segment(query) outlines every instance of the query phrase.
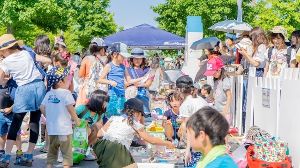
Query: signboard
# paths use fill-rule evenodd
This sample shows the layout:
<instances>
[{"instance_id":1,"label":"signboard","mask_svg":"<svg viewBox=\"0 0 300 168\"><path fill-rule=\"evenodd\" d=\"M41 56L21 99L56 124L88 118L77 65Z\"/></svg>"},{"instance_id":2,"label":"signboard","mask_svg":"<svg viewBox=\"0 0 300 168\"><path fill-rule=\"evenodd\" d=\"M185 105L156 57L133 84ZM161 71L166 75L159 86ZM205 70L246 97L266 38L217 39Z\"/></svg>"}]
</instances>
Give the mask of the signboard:
<instances>
[{"instance_id":1,"label":"signboard","mask_svg":"<svg viewBox=\"0 0 300 168\"><path fill-rule=\"evenodd\" d=\"M270 108L270 89L264 88L262 88L262 106L266 108Z\"/></svg>"}]
</instances>

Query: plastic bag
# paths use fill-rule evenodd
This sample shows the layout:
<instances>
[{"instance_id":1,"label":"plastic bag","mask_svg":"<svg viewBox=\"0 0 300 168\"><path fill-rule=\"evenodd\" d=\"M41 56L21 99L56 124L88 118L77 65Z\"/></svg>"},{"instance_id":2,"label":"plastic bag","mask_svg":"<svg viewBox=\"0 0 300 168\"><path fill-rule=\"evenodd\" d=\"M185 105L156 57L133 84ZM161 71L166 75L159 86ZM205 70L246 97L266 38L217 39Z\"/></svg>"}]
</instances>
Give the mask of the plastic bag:
<instances>
[{"instance_id":1,"label":"plastic bag","mask_svg":"<svg viewBox=\"0 0 300 168\"><path fill-rule=\"evenodd\" d=\"M79 127L75 127L74 129L72 145L73 145L73 163L75 164L79 164L85 157L86 151L87 153L88 145L88 138L87 123L85 120L81 120L81 123Z\"/></svg>"}]
</instances>

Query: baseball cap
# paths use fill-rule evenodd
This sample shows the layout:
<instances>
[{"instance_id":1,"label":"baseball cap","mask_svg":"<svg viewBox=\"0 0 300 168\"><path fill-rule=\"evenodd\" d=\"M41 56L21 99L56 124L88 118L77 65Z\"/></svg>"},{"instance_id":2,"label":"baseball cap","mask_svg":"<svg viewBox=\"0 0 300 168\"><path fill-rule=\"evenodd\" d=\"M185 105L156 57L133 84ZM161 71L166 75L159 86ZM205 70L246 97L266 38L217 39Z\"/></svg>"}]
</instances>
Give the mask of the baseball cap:
<instances>
[{"instance_id":1,"label":"baseball cap","mask_svg":"<svg viewBox=\"0 0 300 168\"><path fill-rule=\"evenodd\" d=\"M128 58L131 56L128 52L127 47L127 45L123 43L119 42L116 42L115 44L114 42L110 48L110 52L116 52L123 56L123 57Z\"/></svg>"},{"instance_id":2,"label":"baseball cap","mask_svg":"<svg viewBox=\"0 0 300 168\"><path fill-rule=\"evenodd\" d=\"M193 82L192 78L187 75L179 77L176 81L176 87L178 88L182 88L193 87Z\"/></svg>"},{"instance_id":3,"label":"baseball cap","mask_svg":"<svg viewBox=\"0 0 300 168\"><path fill-rule=\"evenodd\" d=\"M52 86L56 85L58 82L67 76L68 76L70 69L68 68L63 68L53 67L47 74L47 88L50 90Z\"/></svg>"},{"instance_id":4,"label":"baseball cap","mask_svg":"<svg viewBox=\"0 0 300 168\"><path fill-rule=\"evenodd\" d=\"M142 101L136 98L130 98L132 99L128 99L125 103L124 106L125 110L126 108L130 108L142 113L143 116L145 116L144 110L143 103Z\"/></svg>"},{"instance_id":5,"label":"baseball cap","mask_svg":"<svg viewBox=\"0 0 300 168\"><path fill-rule=\"evenodd\" d=\"M210 59L207 63L207 69L205 73L203 74L206 76L213 76L215 73L217 71L224 67L224 64L221 58L217 57L214 57Z\"/></svg>"},{"instance_id":6,"label":"baseball cap","mask_svg":"<svg viewBox=\"0 0 300 168\"><path fill-rule=\"evenodd\" d=\"M107 46L102 38L96 37L94 37L91 41L91 43L96 43L98 47L107 47Z\"/></svg>"}]
</instances>

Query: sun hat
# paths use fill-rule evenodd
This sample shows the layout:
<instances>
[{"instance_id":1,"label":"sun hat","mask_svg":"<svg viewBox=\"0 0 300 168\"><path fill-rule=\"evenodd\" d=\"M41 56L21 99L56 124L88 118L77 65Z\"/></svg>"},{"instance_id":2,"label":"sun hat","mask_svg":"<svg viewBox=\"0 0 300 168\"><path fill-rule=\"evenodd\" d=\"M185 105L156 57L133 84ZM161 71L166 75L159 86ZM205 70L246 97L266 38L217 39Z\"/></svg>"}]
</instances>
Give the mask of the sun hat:
<instances>
[{"instance_id":1,"label":"sun hat","mask_svg":"<svg viewBox=\"0 0 300 168\"><path fill-rule=\"evenodd\" d=\"M61 80L67 76L69 75L69 73L70 69L68 68L63 68L53 67L47 74L47 88L50 89L51 89L51 87L55 85Z\"/></svg>"},{"instance_id":2,"label":"sun hat","mask_svg":"<svg viewBox=\"0 0 300 168\"><path fill-rule=\"evenodd\" d=\"M124 107L124 109L129 108L130 108L142 113L143 116L145 116L143 102L140 100L136 98L132 98L130 99L129 99L125 102Z\"/></svg>"},{"instance_id":3,"label":"sun hat","mask_svg":"<svg viewBox=\"0 0 300 168\"><path fill-rule=\"evenodd\" d=\"M203 74L206 76L212 76L214 75L216 71L221 70L224 66L224 64L221 58L217 57L214 57L210 59L207 63L207 69L205 73Z\"/></svg>"},{"instance_id":4,"label":"sun hat","mask_svg":"<svg viewBox=\"0 0 300 168\"><path fill-rule=\"evenodd\" d=\"M55 44L58 44L64 46L66 49L67 47L63 39L59 37L56 37L55 40Z\"/></svg>"},{"instance_id":5,"label":"sun hat","mask_svg":"<svg viewBox=\"0 0 300 168\"><path fill-rule=\"evenodd\" d=\"M23 46L24 44L22 40L16 40L14 36L11 34L3 34L0 38L0 50L2 50L10 48L16 44L20 45L18 46Z\"/></svg>"},{"instance_id":6,"label":"sun hat","mask_svg":"<svg viewBox=\"0 0 300 168\"><path fill-rule=\"evenodd\" d=\"M131 58L146 58L144 50L140 48L133 48L131 52Z\"/></svg>"},{"instance_id":7,"label":"sun hat","mask_svg":"<svg viewBox=\"0 0 300 168\"><path fill-rule=\"evenodd\" d=\"M272 30L269 31L272 33L278 33L283 35L285 40L285 42L289 42L288 37L288 35L286 34L288 34L286 29L284 27L280 26L275 26L275 28L274 26Z\"/></svg>"},{"instance_id":8,"label":"sun hat","mask_svg":"<svg viewBox=\"0 0 300 168\"><path fill-rule=\"evenodd\" d=\"M94 37L91 41L91 43L96 43L98 47L108 47L108 45L106 45L103 39L98 37Z\"/></svg>"},{"instance_id":9,"label":"sun hat","mask_svg":"<svg viewBox=\"0 0 300 168\"><path fill-rule=\"evenodd\" d=\"M126 58L129 58L130 56L129 52L128 54L127 46L126 44L119 42L115 42L117 43L113 43L109 50L110 50L110 53L115 52L119 53L121 55Z\"/></svg>"},{"instance_id":10,"label":"sun hat","mask_svg":"<svg viewBox=\"0 0 300 168\"><path fill-rule=\"evenodd\" d=\"M179 88L184 88L193 87L194 85L193 86L193 82L192 78L187 75L186 75L179 77L176 81L176 87Z\"/></svg>"}]
</instances>

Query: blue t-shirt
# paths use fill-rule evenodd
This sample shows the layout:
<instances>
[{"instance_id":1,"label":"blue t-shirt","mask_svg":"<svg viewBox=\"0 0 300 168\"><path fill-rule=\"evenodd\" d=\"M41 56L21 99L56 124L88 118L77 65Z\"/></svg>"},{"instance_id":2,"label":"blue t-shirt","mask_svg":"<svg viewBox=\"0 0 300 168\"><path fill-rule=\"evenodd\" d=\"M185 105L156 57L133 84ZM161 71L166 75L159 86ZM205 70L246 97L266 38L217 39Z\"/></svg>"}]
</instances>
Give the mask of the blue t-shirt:
<instances>
[{"instance_id":1,"label":"blue t-shirt","mask_svg":"<svg viewBox=\"0 0 300 168\"><path fill-rule=\"evenodd\" d=\"M113 95L121 96L125 96L125 66L122 64L118 66L117 66L112 63L110 63L111 68L110 71L107 76L107 79L110 80L117 82L117 86L115 87L109 86L109 90L108 92L110 96Z\"/></svg>"},{"instance_id":2,"label":"blue t-shirt","mask_svg":"<svg viewBox=\"0 0 300 168\"><path fill-rule=\"evenodd\" d=\"M99 119L98 114L96 114L93 116L91 116L91 114L90 110L87 109L85 105L80 105L74 110L76 110L76 114L79 115L87 110L86 114L82 117L82 119L87 120L90 126L96 123L98 120Z\"/></svg>"},{"instance_id":3,"label":"blue t-shirt","mask_svg":"<svg viewBox=\"0 0 300 168\"><path fill-rule=\"evenodd\" d=\"M165 111L164 116L167 117L168 120L171 120L173 128L175 131L177 133L179 129L179 124L177 123L178 115L175 114L172 110L173 109L168 109L170 110ZM179 137L175 137L175 133L172 138L174 139L178 138L176 139L179 139Z\"/></svg>"},{"instance_id":4,"label":"blue t-shirt","mask_svg":"<svg viewBox=\"0 0 300 168\"><path fill-rule=\"evenodd\" d=\"M226 154L227 155L220 156L218 157L213 161L206 166L206 168L238 168L237 164L236 164L230 156Z\"/></svg>"}]
</instances>

